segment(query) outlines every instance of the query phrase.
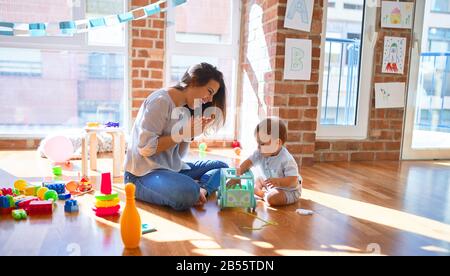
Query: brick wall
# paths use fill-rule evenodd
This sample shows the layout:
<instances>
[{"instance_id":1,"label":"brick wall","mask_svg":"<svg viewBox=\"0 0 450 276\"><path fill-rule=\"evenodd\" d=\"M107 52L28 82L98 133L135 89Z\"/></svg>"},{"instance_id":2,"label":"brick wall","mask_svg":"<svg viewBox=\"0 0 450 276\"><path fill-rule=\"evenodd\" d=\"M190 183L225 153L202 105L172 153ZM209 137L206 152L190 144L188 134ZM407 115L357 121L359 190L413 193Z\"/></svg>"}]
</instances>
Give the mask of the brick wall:
<instances>
[{"instance_id":1,"label":"brick wall","mask_svg":"<svg viewBox=\"0 0 450 276\"><path fill-rule=\"evenodd\" d=\"M374 67L372 80L371 97L371 108L369 116L369 125L368 138L364 140L348 140L344 141L330 140L316 141L315 161L319 162L336 161L361 161L384 160L399 160L402 140L403 121L405 108L391 109L375 109L374 83L381 82L407 82L408 78L410 57L411 41L411 30L381 28L381 8L378 8L377 15L377 24L378 40L376 44L374 56ZM404 75L382 74L382 62L385 36L407 37L407 43ZM413 0L404 2L415 2Z\"/></svg>"},{"instance_id":2,"label":"brick wall","mask_svg":"<svg viewBox=\"0 0 450 276\"><path fill-rule=\"evenodd\" d=\"M148 18L140 20L132 21L129 28L130 58L130 66L131 108L133 122L143 101L153 92L163 87L164 81L164 71L165 57L164 53L165 45L165 13L159 13ZM157 0L131 0L129 10L157 2Z\"/></svg>"},{"instance_id":3,"label":"brick wall","mask_svg":"<svg viewBox=\"0 0 450 276\"><path fill-rule=\"evenodd\" d=\"M299 164L310 165L314 162L315 138L317 112L320 53L323 7L323 0L315 1L311 34L284 28L284 18L287 0L254 0L252 1L244 1L244 26L241 27L244 33L243 44L243 68L253 86L263 85L265 89L252 89L262 91L259 96L268 107L267 114L273 114L278 110L280 117L287 122L288 132L288 141L286 145L289 150L294 156ZM312 75L310 81L299 81L283 80L285 45L286 38L312 39L313 48ZM268 59L271 68L253 68L252 64L248 62L247 55L253 55L255 50L248 47L252 38L248 39L249 33L248 27L252 20L261 20L250 17L250 13L255 4L263 10L262 27L267 49L268 56L261 55L260 59ZM264 70L264 83L257 79L260 70ZM249 93L247 90L242 93Z\"/></svg>"}]
</instances>

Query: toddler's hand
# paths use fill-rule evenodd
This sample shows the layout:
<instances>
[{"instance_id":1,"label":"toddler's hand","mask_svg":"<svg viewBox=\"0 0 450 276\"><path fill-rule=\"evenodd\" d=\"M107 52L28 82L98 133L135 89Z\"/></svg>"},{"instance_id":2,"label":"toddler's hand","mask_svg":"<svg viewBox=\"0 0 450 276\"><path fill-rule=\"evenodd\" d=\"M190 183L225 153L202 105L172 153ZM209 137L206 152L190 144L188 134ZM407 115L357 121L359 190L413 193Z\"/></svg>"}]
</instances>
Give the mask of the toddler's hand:
<instances>
[{"instance_id":1,"label":"toddler's hand","mask_svg":"<svg viewBox=\"0 0 450 276\"><path fill-rule=\"evenodd\" d=\"M267 189L272 189L278 186L276 180L274 179L269 179L271 178L267 179L263 182L263 186Z\"/></svg>"},{"instance_id":2,"label":"toddler's hand","mask_svg":"<svg viewBox=\"0 0 450 276\"><path fill-rule=\"evenodd\" d=\"M227 188L233 188L238 185L242 187L239 179L230 179L227 183L227 185L226 183Z\"/></svg>"}]
</instances>

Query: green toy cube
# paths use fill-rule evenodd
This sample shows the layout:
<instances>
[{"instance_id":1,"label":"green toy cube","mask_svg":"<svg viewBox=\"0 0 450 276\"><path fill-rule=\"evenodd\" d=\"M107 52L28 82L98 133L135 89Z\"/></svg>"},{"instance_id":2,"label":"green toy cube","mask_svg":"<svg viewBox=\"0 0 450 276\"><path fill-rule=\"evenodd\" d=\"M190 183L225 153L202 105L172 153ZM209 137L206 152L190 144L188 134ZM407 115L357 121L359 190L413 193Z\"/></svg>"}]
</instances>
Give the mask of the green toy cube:
<instances>
[{"instance_id":1,"label":"green toy cube","mask_svg":"<svg viewBox=\"0 0 450 276\"><path fill-rule=\"evenodd\" d=\"M250 211L254 212L256 207L256 201L254 195L254 177L251 171L249 171L240 176L237 176L236 169L232 168L226 169L221 169L221 177L220 186L217 194L218 198L218 204L221 210L225 208L234 207L242 208L246 208ZM240 179L241 184L231 188L226 185L228 180L232 179Z\"/></svg>"}]
</instances>

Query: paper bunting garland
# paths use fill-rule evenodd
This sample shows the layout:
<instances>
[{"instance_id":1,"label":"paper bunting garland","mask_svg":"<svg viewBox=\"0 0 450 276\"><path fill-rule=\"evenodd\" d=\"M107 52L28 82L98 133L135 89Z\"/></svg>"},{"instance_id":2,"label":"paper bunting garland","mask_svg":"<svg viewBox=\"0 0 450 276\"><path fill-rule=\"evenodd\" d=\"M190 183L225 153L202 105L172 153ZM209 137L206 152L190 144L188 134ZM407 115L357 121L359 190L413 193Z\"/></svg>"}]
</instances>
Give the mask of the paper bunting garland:
<instances>
[{"instance_id":1,"label":"paper bunting garland","mask_svg":"<svg viewBox=\"0 0 450 276\"><path fill-rule=\"evenodd\" d=\"M166 11L167 8L161 10L161 4L171 1L171 7L175 7L185 3L188 0L162 0L157 2L125 13L97 18L76 20L72 21L65 21L57 23L24 23L0 22L0 36L28 36L32 37L49 36L71 36L75 34L88 32L90 30L117 25L145 18Z\"/></svg>"}]
</instances>

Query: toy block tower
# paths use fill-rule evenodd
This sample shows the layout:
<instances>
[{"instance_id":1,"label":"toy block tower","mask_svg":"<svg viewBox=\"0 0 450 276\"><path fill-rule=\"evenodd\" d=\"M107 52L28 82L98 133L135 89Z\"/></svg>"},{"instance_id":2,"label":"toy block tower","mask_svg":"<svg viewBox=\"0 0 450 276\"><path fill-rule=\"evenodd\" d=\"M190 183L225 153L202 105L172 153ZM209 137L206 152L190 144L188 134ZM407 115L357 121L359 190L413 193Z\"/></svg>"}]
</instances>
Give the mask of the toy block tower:
<instances>
[{"instance_id":1,"label":"toy block tower","mask_svg":"<svg viewBox=\"0 0 450 276\"><path fill-rule=\"evenodd\" d=\"M117 193L113 193L112 190L111 173L102 173L101 185L100 189L100 193L95 196L96 200L95 201L95 207L94 209L96 216L100 217L113 216L118 215L120 210L120 200Z\"/></svg>"}]
</instances>

